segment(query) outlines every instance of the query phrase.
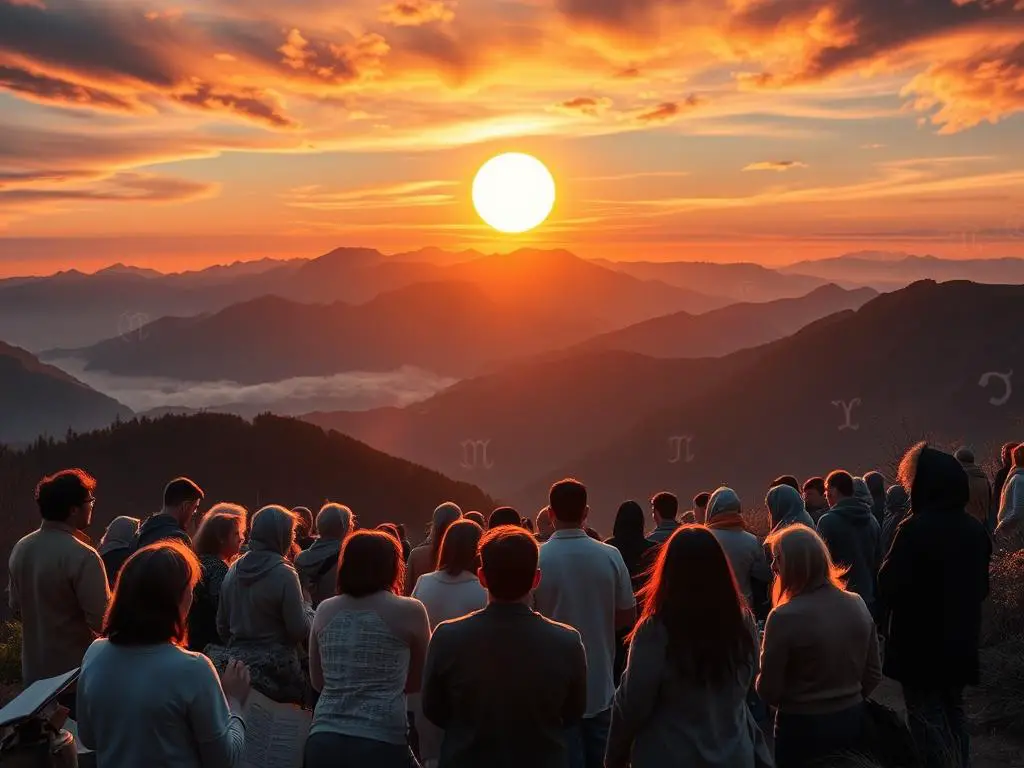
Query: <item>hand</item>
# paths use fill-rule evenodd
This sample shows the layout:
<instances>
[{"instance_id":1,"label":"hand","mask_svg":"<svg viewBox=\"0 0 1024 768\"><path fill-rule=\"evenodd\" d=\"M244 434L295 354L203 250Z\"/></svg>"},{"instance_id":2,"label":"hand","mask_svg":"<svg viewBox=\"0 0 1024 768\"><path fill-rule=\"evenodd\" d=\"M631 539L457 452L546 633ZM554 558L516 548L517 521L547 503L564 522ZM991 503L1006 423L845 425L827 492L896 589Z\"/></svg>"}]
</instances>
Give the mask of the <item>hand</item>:
<instances>
[{"instance_id":1,"label":"hand","mask_svg":"<svg viewBox=\"0 0 1024 768\"><path fill-rule=\"evenodd\" d=\"M230 660L221 676L221 682L226 697L230 701L235 701L243 707L248 699L251 688L250 675L248 667L240 661Z\"/></svg>"},{"instance_id":2,"label":"hand","mask_svg":"<svg viewBox=\"0 0 1024 768\"><path fill-rule=\"evenodd\" d=\"M305 603L312 603L311 594L308 587L303 583L301 587L301 592L302 598Z\"/></svg>"}]
</instances>

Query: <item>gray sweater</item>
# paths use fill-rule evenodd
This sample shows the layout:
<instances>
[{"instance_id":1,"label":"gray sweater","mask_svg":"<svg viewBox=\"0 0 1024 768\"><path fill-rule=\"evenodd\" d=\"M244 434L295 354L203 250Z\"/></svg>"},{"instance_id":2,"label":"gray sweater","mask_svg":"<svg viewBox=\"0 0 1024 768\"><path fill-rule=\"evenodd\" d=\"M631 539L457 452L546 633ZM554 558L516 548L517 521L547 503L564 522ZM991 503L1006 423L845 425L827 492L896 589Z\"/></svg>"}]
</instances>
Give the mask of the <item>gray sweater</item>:
<instances>
[{"instance_id":1,"label":"gray sweater","mask_svg":"<svg viewBox=\"0 0 1024 768\"><path fill-rule=\"evenodd\" d=\"M297 573L289 563L283 561L251 581L238 572L239 560L231 566L222 584L217 617L218 634L229 646L238 642L290 646L307 643L313 617L312 605L304 603Z\"/></svg>"}]
</instances>

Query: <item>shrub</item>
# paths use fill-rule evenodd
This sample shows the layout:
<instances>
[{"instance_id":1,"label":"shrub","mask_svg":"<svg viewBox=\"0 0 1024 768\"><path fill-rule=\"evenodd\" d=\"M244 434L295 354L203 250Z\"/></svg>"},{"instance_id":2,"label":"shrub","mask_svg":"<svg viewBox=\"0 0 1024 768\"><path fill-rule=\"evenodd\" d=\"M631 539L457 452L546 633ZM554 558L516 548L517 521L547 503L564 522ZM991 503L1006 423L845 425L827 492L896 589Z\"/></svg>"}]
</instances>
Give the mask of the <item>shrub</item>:
<instances>
[{"instance_id":1,"label":"shrub","mask_svg":"<svg viewBox=\"0 0 1024 768\"><path fill-rule=\"evenodd\" d=\"M1024 550L1001 554L993 558L990 576L990 594L984 606L981 642L983 647L992 646L1010 640L1024 638Z\"/></svg>"},{"instance_id":2,"label":"shrub","mask_svg":"<svg viewBox=\"0 0 1024 768\"><path fill-rule=\"evenodd\" d=\"M18 622L7 622L0 625L0 686L21 686L21 660L22 638L22 625Z\"/></svg>"},{"instance_id":3,"label":"shrub","mask_svg":"<svg viewBox=\"0 0 1024 768\"><path fill-rule=\"evenodd\" d=\"M982 680L978 690L978 705L975 717L976 723L984 728L1002 730L1019 737L1024 737L1024 635L1015 639L982 650L981 657Z\"/></svg>"}]
</instances>

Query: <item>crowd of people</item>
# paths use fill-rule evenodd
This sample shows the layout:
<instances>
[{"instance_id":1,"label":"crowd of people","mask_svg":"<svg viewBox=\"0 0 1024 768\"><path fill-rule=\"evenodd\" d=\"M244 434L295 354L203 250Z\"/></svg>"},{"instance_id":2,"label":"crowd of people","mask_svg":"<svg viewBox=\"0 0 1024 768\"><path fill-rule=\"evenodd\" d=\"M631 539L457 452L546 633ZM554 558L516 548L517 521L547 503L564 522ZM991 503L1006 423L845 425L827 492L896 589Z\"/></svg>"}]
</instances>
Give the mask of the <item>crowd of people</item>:
<instances>
[{"instance_id":1,"label":"crowd of people","mask_svg":"<svg viewBox=\"0 0 1024 768\"><path fill-rule=\"evenodd\" d=\"M902 685L911 737L923 766L969 766L970 755L963 700L965 686L978 683L981 612L994 544L1012 546L1024 517L1024 443L1004 446L1000 472L990 481L966 447L951 455L921 442L906 453L890 488L878 471L857 477L841 469L803 482L785 475L772 482L765 498L771 529L763 539L750 530L742 499L728 486L697 494L687 512L669 491L652 496L649 516L635 500L620 505L607 542L591 526L586 486L570 478L552 485L547 505L532 519L504 506L485 516L446 501L434 510L425 540L415 548L397 523L362 530L350 507L328 502L319 511L268 505L251 514L241 505L219 502L202 513L204 492L187 477L166 484L161 511L146 518L115 517L95 548L86 532L92 521L98 482L79 468L42 478L35 491L42 525L15 545L10 558L10 608L23 625L22 673L24 685L81 667L76 687L61 698L100 768L163 766L229 767L239 765L246 741L245 703L253 690L275 701L314 710L303 757L306 768L530 766L560 768L695 766L800 768L866 749L884 763L883 750L869 738L879 714L868 700L885 675Z\"/></svg>"}]
</instances>

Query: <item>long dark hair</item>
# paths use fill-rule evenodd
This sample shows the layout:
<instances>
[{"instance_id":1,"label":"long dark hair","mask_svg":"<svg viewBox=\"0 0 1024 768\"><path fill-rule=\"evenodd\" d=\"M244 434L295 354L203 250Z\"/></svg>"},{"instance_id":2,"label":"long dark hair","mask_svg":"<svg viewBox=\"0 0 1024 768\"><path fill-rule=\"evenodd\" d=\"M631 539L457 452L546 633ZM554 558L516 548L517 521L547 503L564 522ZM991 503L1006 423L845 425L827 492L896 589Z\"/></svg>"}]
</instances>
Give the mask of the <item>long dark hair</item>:
<instances>
[{"instance_id":1,"label":"long dark hair","mask_svg":"<svg viewBox=\"0 0 1024 768\"><path fill-rule=\"evenodd\" d=\"M628 500L620 504L614 521L613 536L617 544L626 544L644 539L645 514L642 507L636 501Z\"/></svg>"},{"instance_id":2,"label":"long dark hair","mask_svg":"<svg viewBox=\"0 0 1024 768\"><path fill-rule=\"evenodd\" d=\"M754 656L755 646L750 615L726 555L711 531L700 525L686 525L679 528L661 548L649 582L638 595L645 603L641 618L627 639L631 641L643 625L652 620L658 620L668 631L668 659L682 676L699 684L723 683Z\"/></svg>"},{"instance_id":3,"label":"long dark hair","mask_svg":"<svg viewBox=\"0 0 1024 768\"><path fill-rule=\"evenodd\" d=\"M452 577L457 576L463 572L475 573L479 567L478 546L484 530L476 523L471 520L463 519L454 522L446 530L439 553L439 559L437 570L442 570Z\"/></svg>"}]
</instances>

